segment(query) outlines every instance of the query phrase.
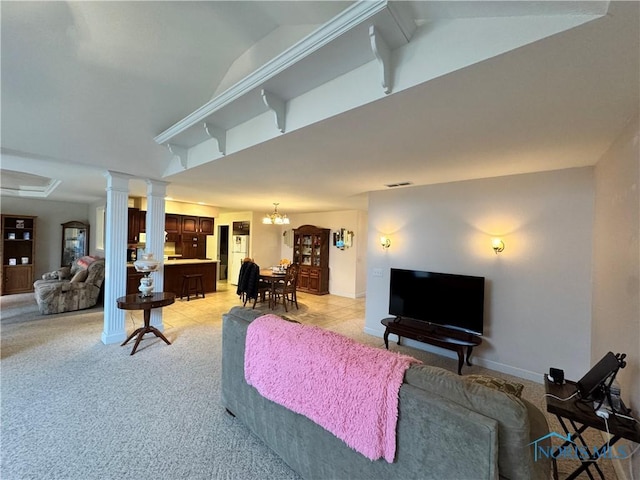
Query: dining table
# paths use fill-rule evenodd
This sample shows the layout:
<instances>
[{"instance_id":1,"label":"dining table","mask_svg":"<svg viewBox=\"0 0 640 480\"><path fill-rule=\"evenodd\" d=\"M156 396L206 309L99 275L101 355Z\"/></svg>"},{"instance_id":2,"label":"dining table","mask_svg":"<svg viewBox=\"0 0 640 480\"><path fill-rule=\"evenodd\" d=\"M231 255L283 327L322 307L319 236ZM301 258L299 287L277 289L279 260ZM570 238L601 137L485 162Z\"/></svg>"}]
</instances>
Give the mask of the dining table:
<instances>
[{"instance_id":1,"label":"dining table","mask_svg":"<svg viewBox=\"0 0 640 480\"><path fill-rule=\"evenodd\" d=\"M275 297L275 289L276 285L284 279L286 275L286 272L278 272L271 269L260 269L259 276L260 281L264 282L269 284L269 308L274 309L276 304Z\"/></svg>"}]
</instances>

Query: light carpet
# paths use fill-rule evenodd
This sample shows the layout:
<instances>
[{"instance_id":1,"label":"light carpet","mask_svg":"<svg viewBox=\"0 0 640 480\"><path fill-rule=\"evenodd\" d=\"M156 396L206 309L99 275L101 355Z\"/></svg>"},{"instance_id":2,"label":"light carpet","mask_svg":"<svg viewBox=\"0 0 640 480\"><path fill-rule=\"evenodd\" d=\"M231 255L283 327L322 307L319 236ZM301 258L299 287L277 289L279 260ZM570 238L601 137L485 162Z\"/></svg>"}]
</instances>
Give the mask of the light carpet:
<instances>
[{"instance_id":1,"label":"light carpet","mask_svg":"<svg viewBox=\"0 0 640 480\"><path fill-rule=\"evenodd\" d=\"M103 345L100 340L103 324L103 310L99 308L66 314L40 316L32 294L0 296L1 338L1 477L6 480L39 479L299 479L283 461L220 406L221 334L220 308L228 309L226 304L211 310L210 298L187 304L201 312L198 322L182 323L169 314L164 322L172 325L165 331L173 345L167 346L161 340L148 335L134 356L130 356L131 346ZM324 323L327 328L364 343L383 348L382 339L363 333L364 319L356 316ZM494 375L525 384L523 395L545 412L544 387L539 384L479 367L464 367L463 372ZM456 371L457 360L394 344L391 349L417 358L428 364ZM276 312L306 324L323 317L316 304L311 307L300 302L300 310ZM616 476L610 460L603 459L600 464L606 479L615 480ZM561 460L558 464L561 479L577 465L573 460ZM547 415L552 431L562 432L554 417ZM598 432L588 435L589 444L602 441ZM329 304L343 300L325 297Z\"/></svg>"},{"instance_id":2,"label":"light carpet","mask_svg":"<svg viewBox=\"0 0 640 480\"><path fill-rule=\"evenodd\" d=\"M103 324L102 309L67 315L31 316L26 305L19 306L20 314L15 315L2 304L2 456L1 475L4 480L33 479L242 479L261 478L294 479L299 478L284 462L220 406L221 330L210 325L195 326L172 330L170 347L159 339L142 341L147 347L130 357L131 346L103 345L100 340Z\"/></svg>"}]
</instances>

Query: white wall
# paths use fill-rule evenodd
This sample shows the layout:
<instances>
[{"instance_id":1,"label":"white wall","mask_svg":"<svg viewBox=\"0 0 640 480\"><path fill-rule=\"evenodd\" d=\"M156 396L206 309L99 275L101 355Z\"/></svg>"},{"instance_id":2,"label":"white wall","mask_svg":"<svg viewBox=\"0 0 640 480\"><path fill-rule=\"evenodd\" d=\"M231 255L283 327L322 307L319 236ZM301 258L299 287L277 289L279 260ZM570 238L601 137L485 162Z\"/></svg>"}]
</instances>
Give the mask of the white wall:
<instances>
[{"instance_id":1,"label":"white wall","mask_svg":"<svg viewBox=\"0 0 640 480\"><path fill-rule=\"evenodd\" d=\"M94 245L92 237L93 233L92 229L93 225L90 221L90 207L86 204L3 196L1 200L1 214L15 214L37 216L36 227L35 280L40 278L43 273L59 268L61 264L62 240L62 228L60 224L71 221L78 221L90 224L90 250L90 254L96 254L91 245Z\"/></svg>"},{"instance_id":2,"label":"white wall","mask_svg":"<svg viewBox=\"0 0 640 480\"><path fill-rule=\"evenodd\" d=\"M640 409L640 214L639 121L637 116L630 122L625 130L599 162L595 170L595 190L596 194L595 211L593 273L593 315L591 353L591 363L595 364L608 351L627 353L627 366L619 372L618 377L624 401L636 412ZM635 455L635 470L640 472L640 455Z\"/></svg>"},{"instance_id":3,"label":"white wall","mask_svg":"<svg viewBox=\"0 0 640 480\"><path fill-rule=\"evenodd\" d=\"M319 228L328 228L332 233L341 228L353 231L354 235L352 247L341 250L333 246L332 237L330 237L329 258L329 290L330 294L352 298L363 297L366 291L366 256L367 226L367 213L359 210L349 210L347 211L323 212L290 215L291 223L287 229L294 229L304 225L313 225ZM281 242L281 258L293 259L293 249Z\"/></svg>"},{"instance_id":4,"label":"white wall","mask_svg":"<svg viewBox=\"0 0 640 480\"><path fill-rule=\"evenodd\" d=\"M384 331L379 321L388 315L389 268L393 267L481 276L486 277L485 332L482 345L474 351L475 362L496 370L540 381L550 367L564 368L567 378L579 378L590 367L591 321L591 267L594 189L592 167L559 171L373 192L369 200L368 280L365 331L381 336ZM501 236L506 246L504 252L496 256L491 247L491 238ZM390 235L392 247L383 252L378 240L381 234ZM449 356L453 353L415 343L418 347L433 349ZM383 277L373 277L373 269L382 269Z\"/></svg>"},{"instance_id":5,"label":"white wall","mask_svg":"<svg viewBox=\"0 0 640 480\"><path fill-rule=\"evenodd\" d=\"M174 214L200 216L205 217L218 217L220 208L212 206L165 200L165 213L170 213ZM147 197L129 197L128 202L129 207L138 208L147 211Z\"/></svg>"},{"instance_id":6,"label":"white wall","mask_svg":"<svg viewBox=\"0 0 640 480\"><path fill-rule=\"evenodd\" d=\"M252 258L262 268L266 268L279 264L281 257L281 247L283 244L283 239L282 235L283 229L281 226L273 225L266 225L262 223L263 214L253 212L251 222L251 236L250 241L251 245L250 249Z\"/></svg>"}]
</instances>

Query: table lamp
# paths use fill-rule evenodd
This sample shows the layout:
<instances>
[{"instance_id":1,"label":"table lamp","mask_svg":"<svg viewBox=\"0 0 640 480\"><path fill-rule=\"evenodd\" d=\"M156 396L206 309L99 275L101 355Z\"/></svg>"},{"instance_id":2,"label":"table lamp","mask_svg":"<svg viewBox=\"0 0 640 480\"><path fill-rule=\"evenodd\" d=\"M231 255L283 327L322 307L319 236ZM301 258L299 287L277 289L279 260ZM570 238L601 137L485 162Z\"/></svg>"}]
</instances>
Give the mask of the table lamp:
<instances>
[{"instance_id":1,"label":"table lamp","mask_svg":"<svg viewBox=\"0 0 640 480\"><path fill-rule=\"evenodd\" d=\"M142 258L134 262L134 267L136 271L145 274L140 280L140 284L139 289L141 297L153 296L153 280L150 276L150 274L159 268L160 263L153 258L153 254L149 253L141 254Z\"/></svg>"}]
</instances>

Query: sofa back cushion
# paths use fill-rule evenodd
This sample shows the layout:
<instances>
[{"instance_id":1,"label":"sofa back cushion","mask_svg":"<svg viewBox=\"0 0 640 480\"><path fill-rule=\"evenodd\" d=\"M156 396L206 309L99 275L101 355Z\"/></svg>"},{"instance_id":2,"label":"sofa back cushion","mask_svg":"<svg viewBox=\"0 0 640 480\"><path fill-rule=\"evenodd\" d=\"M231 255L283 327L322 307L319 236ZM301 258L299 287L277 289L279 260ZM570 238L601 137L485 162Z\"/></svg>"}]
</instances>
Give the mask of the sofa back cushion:
<instances>
[{"instance_id":1,"label":"sofa back cushion","mask_svg":"<svg viewBox=\"0 0 640 480\"><path fill-rule=\"evenodd\" d=\"M85 282L86 283L94 285L99 288L102 284L104 279L104 275L105 265L104 259L97 259L87 267L88 275Z\"/></svg>"},{"instance_id":2,"label":"sofa back cushion","mask_svg":"<svg viewBox=\"0 0 640 480\"><path fill-rule=\"evenodd\" d=\"M533 463L529 421L527 408L521 400L514 396L465 379L466 378L440 368L426 365L414 365L405 373L405 382L437 394L460 405L497 421L499 430L499 441L498 460L500 476L511 479L530 478L535 478Z\"/></svg>"},{"instance_id":3,"label":"sofa back cushion","mask_svg":"<svg viewBox=\"0 0 640 480\"><path fill-rule=\"evenodd\" d=\"M88 271L83 269L82 270L78 270L71 279L70 282L73 283L80 283L85 282L88 276Z\"/></svg>"}]
</instances>

